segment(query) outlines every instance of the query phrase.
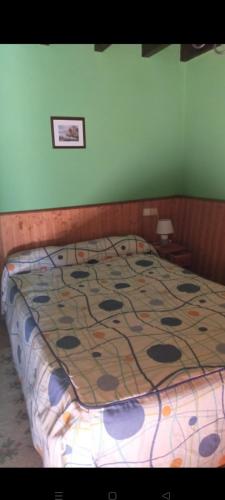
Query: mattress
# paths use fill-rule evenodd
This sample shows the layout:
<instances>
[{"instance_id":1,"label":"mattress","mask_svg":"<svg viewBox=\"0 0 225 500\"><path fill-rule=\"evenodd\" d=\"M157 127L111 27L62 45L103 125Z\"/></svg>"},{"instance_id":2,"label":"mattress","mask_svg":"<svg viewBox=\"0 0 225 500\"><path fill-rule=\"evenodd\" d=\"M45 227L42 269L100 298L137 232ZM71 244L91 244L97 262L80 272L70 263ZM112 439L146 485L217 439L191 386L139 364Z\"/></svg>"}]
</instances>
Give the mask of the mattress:
<instances>
[{"instance_id":1,"label":"mattress","mask_svg":"<svg viewBox=\"0 0 225 500\"><path fill-rule=\"evenodd\" d=\"M224 399L225 359L225 286L202 278L159 257L153 246L138 236L129 236L105 238L59 247L45 247L15 254L9 257L3 272L2 283L2 306L10 336L14 362L20 379L26 402L34 446L40 454L45 467L216 467L225 462L225 403Z\"/></svg>"}]
</instances>

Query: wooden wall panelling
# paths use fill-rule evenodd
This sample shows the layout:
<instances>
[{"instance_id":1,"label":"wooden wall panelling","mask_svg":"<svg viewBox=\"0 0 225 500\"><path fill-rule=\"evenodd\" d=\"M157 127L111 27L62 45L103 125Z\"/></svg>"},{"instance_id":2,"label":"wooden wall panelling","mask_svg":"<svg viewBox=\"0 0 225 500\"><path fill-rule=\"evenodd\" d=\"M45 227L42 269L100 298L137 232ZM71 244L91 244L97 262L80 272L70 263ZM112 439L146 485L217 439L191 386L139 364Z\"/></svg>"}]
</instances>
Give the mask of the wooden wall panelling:
<instances>
[{"instance_id":1,"label":"wooden wall panelling","mask_svg":"<svg viewBox=\"0 0 225 500\"><path fill-rule=\"evenodd\" d=\"M177 233L179 241L188 247L192 251L193 261L193 270L197 273L212 280L225 284L225 201L219 201L190 198L177 198L174 202L174 208Z\"/></svg>"},{"instance_id":2,"label":"wooden wall panelling","mask_svg":"<svg viewBox=\"0 0 225 500\"><path fill-rule=\"evenodd\" d=\"M158 211L159 218L171 218L173 214L173 208L174 198L170 198L158 199L144 202L142 209L146 207L156 208ZM151 241L155 241L160 238L156 233L156 229L158 218L157 216L145 217L142 216L141 220L142 226L142 234L147 240Z\"/></svg>"},{"instance_id":3,"label":"wooden wall panelling","mask_svg":"<svg viewBox=\"0 0 225 500\"><path fill-rule=\"evenodd\" d=\"M206 219L206 235L207 233L206 243L210 236L211 240L209 241L208 260L208 266L205 267L211 270L210 272L215 280L225 283L225 234L224 230L225 214L225 203L215 202L213 204L213 209L211 213L211 218ZM206 247L207 249L207 242Z\"/></svg>"},{"instance_id":4,"label":"wooden wall panelling","mask_svg":"<svg viewBox=\"0 0 225 500\"><path fill-rule=\"evenodd\" d=\"M195 236L194 245L196 253L198 253L197 266L197 270L208 278L212 276L215 280L218 272L218 266L215 249L214 243L217 229L215 222L217 214L217 204L208 202L202 202L201 200L197 200L195 206L195 211L198 210L200 214L200 218L199 231Z\"/></svg>"},{"instance_id":5,"label":"wooden wall panelling","mask_svg":"<svg viewBox=\"0 0 225 500\"><path fill-rule=\"evenodd\" d=\"M80 241L111 235L138 234L150 241L156 241L156 231L157 217L143 217L142 213L144 207L158 208L159 218L172 218L175 229L174 239L185 245L192 251L193 259L193 270L198 273L208 278L225 284L225 202L183 197L172 197L149 200L145 200L81 207L71 207L63 209L44 210L40 211L0 214L0 264L1 268L8 254L27 248L32 248L44 245L54 245Z\"/></svg>"},{"instance_id":6,"label":"wooden wall panelling","mask_svg":"<svg viewBox=\"0 0 225 500\"><path fill-rule=\"evenodd\" d=\"M174 239L175 239L179 242L183 241L183 237L184 217L185 199L180 197L176 197L174 200L173 205L172 216L171 216L173 223L175 232Z\"/></svg>"},{"instance_id":7,"label":"wooden wall panelling","mask_svg":"<svg viewBox=\"0 0 225 500\"><path fill-rule=\"evenodd\" d=\"M155 240L156 236L155 231L156 229L157 217L143 217L142 213L144 207L157 207L160 217L170 217L172 212L172 207L173 199L169 198L164 199L133 201L128 202L89 206L26 212L0 214L0 261L1 267L8 254L13 253L22 249L39 247L45 245L52 245L82 241L109 235L140 234L150 241Z\"/></svg>"},{"instance_id":8,"label":"wooden wall panelling","mask_svg":"<svg viewBox=\"0 0 225 500\"><path fill-rule=\"evenodd\" d=\"M188 242L192 245L193 251L193 268L199 271L199 261L201 256L200 253L201 230L200 219L201 221L201 206L198 205L198 200L193 199L191 204L187 203L186 208L187 212L186 223L187 238ZM194 251L196 248L196 243L198 240L198 252Z\"/></svg>"}]
</instances>

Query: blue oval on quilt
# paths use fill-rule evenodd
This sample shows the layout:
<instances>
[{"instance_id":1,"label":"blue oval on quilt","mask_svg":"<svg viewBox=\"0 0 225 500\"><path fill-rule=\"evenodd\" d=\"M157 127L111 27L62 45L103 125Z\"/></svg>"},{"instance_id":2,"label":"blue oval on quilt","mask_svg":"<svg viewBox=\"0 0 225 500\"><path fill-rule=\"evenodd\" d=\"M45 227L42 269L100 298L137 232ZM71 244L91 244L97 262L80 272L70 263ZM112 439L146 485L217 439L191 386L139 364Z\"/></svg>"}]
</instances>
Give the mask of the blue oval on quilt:
<instances>
[{"instance_id":1,"label":"blue oval on quilt","mask_svg":"<svg viewBox=\"0 0 225 500\"><path fill-rule=\"evenodd\" d=\"M204 327L200 327L197 329L201 332L204 332L208 331L208 328Z\"/></svg>"},{"instance_id":2,"label":"blue oval on quilt","mask_svg":"<svg viewBox=\"0 0 225 500\"><path fill-rule=\"evenodd\" d=\"M143 327L140 325L133 325L135 326L130 326L130 330L134 332L138 333L143 331Z\"/></svg>"},{"instance_id":3,"label":"blue oval on quilt","mask_svg":"<svg viewBox=\"0 0 225 500\"><path fill-rule=\"evenodd\" d=\"M17 285L15 285L11 288L10 293L10 297L9 297L11 305L13 303L15 296L18 291Z\"/></svg>"},{"instance_id":4,"label":"blue oval on quilt","mask_svg":"<svg viewBox=\"0 0 225 500\"><path fill-rule=\"evenodd\" d=\"M38 303L46 303L50 301L50 297L47 295L40 295L38 296L37 296L33 298L33 302Z\"/></svg>"},{"instance_id":5,"label":"blue oval on quilt","mask_svg":"<svg viewBox=\"0 0 225 500\"><path fill-rule=\"evenodd\" d=\"M148 349L147 348L147 353L149 357L153 359L155 361L161 363L169 363L178 361L181 358L182 354L180 350L176 347L174 345L166 344L156 344L158 345L154 345Z\"/></svg>"},{"instance_id":6,"label":"blue oval on quilt","mask_svg":"<svg viewBox=\"0 0 225 500\"><path fill-rule=\"evenodd\" d=\"M164 304L164 303L161 299L155 298L156 299L152 299L150 302L151 305L156 305L156 306L160 305L159 306Z\"/></svg>"},{"instance_id":7,"label":"blue oval on quilt","mask_svg":"<svg viewBox=\"0 0 225 500\"><path fill-rule=\"evenodd\" d=\"M101 357L101 353L96 351L92 353L92 356L95 358Z\"/></svg>"},{"instance_id":8,"label":"blue oval on quilt","mask_svg":"<svg viewBox=\"0 0 225 500\"><path fill-rule=\"evenodd\" d=\"M181 292L191 293L195 293L199 291L200 290L200 286L196 285L192 283L185 283L177 286L177 290Z\"/></svg>"},{"instance_id":9,"label":"blue oval on quilt","mask_svg":"<svg viewBox=\"0 0 225 500\"><path fill-rule=\"evenodd\" d=\"M70 316L62 316L57 320L61 323L66 324L72 324L74 322L74 318Z\"/></svg>"},{"instance_id":10,"label":"blue oval on quilt","mask_svg":"<svg viewBox=\"0 0 225 500\"><path fill-rule=\"evenodd\" d=\"M51 406L56 406L59 402L67 389L70 383L70 380L68 376L63 368L57 368L52 372L49 380L48 389L48 393L49 399Z\"/></svg>"},{"instance_id":11,"label":"blue oval on quilt","mask_svg":"<svg viewBox=\"0 0 225 500\"><path fill-rule=\"evenodd\" d=\"M66 443L66 447L64 452L63 455L64 456L72 453L73 449L72 451L72 447L67 444Z\"/></svg>"},{"instance_id":12,"label":"blue oval on quilt","mask_svg":"<svg viewBox=\"0 0 225 500\"><path fill-rule=\"evenodd\" d=\"M201 440L199 447L199 454L203 457L208 457L212 455L215 452L219 445L221 440L218 434L214 433L213 433L211 434L210 434Z\"/></svg>"},{"instance_id":13,"label":"blue oval on quilt","mask_svg":"<svg viewBox=\"0 0 225 500\"><path fill-rule=\"evenodd\" d=\"M192 426L196 424L198 419L197 418L196 416L192 416L189 420L189 422L188 422L190 426Z\"/></svg>"},{"instance_id":14,"label":"blue oval on quilt","mask_svg":"<svg viewBox=\"0 0 225 500\"><path fill-rule=\"evenodd\" d=\"M170 326L178 326L182 324L182 322L179 318L173 317L162 317L164 318L160 318L162 319L160 320L163 325Z\"/></svg>"},{"instance_id":15,"label":"blue oval on quilt","mask_svg":"<svg viewBox=\"0 0 225 500\"><path fill-rule=\"evenodd\" d=\"M77 337L71 336L65 336L61 338L56 342L57 347L65 349L72 349L80 345L80 341Z\"/></svg>"},{"instance_id":16,"label":"blue oval on quilt","mask_svg":"<svg viewBox=\"0 0 225 500\"><path fill-rule=\"evenodd\" d=\"M71 273L71 277L76 278L74 279L84 278L88 277L90 273L89 272L81 271L75 271Z\"/></svg>"},{"instance_id":17,"label":"blue oval on quilt","mask_svg":"<svg viewBox=\"0 0 225 500\"><path fill-rule=\"evenodd\" d=\"M105 428L109 435L113 438L119 440L127 439L134 435L142 428L145 418L144 409L137 400L129 401L128 402L119 404L109 408L104 409L103 416L103 420Z\"/></svg>"},{"instance_id":18,"label":"blue oval on quilt","mask_svg":"<svg viewBox=\"0 0 225 500\"><path fill-rule=\"evenodd\" d=\"M118 378L110 374L106 374L108 373L105 374L98 378L97 383L98 387L103 391L110 391L114 390L118 387L119 383L119 382Z\"/></svg>"},{"instance_id":19,"label":"blue oval on quilt","mask_svg":"<svg viewBox=\"0 0 225 500\"><path fill-rule=\"evenodd\" d=\"M100 308L106 311L113 311L119 309L123 307L123 303L119 301L113 299L109 299L104 301L99 304L99 308Z\"/></svg>"},{"instance_id":20,"label":"blue oval on quilt","mask_svg":"<svg viewBox=\"0 0 225 500\"><path fill-rule=\"evenodd\" d=\"M143 267L148 267L152 265L153 265L153 261L149 260L145 260L141 259L143 260L139 260L134 263L137 265Z\"/></svg>"},{"instance_id":21,"label":"blue oval on quilt","mask_svg":"<svg viewBox=\"0 0 225 500\"><path fill-rule=\"evenodd\" d=\"M126 283L117 283L115 286L116 289L122 289L130 287L130 284Z\"/></svg>"},{"instance_id":22,"label":"blue oval on quilt","mask_svg":"<svg viewBox=\"0 0 225 500\"><path fill-rule=\"evenodd\" d=\"M27 318L25 324L25 338L27 342L28 342L33 330L36 326L36 323L32 316L31 316Z\"/></svg>"}]
</instances>

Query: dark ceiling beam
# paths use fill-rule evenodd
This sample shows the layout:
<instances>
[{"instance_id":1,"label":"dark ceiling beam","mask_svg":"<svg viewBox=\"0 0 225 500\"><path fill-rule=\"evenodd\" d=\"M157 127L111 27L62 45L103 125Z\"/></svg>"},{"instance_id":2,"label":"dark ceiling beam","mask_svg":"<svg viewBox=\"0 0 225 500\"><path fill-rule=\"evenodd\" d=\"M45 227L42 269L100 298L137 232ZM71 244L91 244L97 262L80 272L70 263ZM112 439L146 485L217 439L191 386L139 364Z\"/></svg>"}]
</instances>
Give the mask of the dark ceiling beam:
<instances>
[{"instance_id":1,"label":"dark ceiling beam","mask_svg":"<svg viewBox=\"0 0 225 500\"><path fill-rule=\"evenodd\" d=\"M195 48L192 44L181 44L180 53L180 60L183 62L185 62L201 55L213 49L214 48L214 44L204 44L203 48L202 46L201 48L201 44L196 44L199 45L199 48ZM217 46L221 45L222 44L217 44Z\"/></svg>"},{"instance_id":2,"label":"dark ceiling beam","mask_svg":"<svg viewBox=\"0 0 225 500\"><path fill-rule=\"evenodd\" d=\"M142 57L149 57L155 54L169 46L171 44L142 44Z\"/></svg>"},{"instance_id":3,"label":"dark ceiling beam","mask_svg":"<svg viewBox=\"0 0 225 500\"><path fill-rule=\"evenodd\" d=\"M95 44L94 47L95 51L99 52L103 52L105 50L109 47L110 47L111 44Z\"/></svg>"}]
</instances>

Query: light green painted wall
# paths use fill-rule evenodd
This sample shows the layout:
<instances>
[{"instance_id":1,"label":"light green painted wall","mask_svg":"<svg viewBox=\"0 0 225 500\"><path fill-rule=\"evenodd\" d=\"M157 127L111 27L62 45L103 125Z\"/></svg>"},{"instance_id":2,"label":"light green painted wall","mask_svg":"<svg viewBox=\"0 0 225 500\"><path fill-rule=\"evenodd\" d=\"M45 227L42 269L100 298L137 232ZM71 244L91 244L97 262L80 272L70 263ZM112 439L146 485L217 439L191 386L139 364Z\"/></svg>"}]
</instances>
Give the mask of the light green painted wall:
<instances>
[{"instance_id":1,"label":"light green painted wall","mask_svg":"<svg viewBox=\"0 0 225 500\"><path fill-rule=\"evenodd\" d=\"M181 161L183 149L183 87L184 67L179 61L179 45L173 45L151 58L141 58L141 45L113 45L104 53L95 53L93 45L53 45L49 47L38 45L13 45L0 45L0 211L14 211L99 203L177 194L182 190L182 180ZM86 121L87 149L53 150L51 141L50 116L84 116ZM219 131L214 130L215 137Z\"/></svg>"},{"instance_id":2,"label":"light green painted wall","mask_svg":"<svg viewBox=\"0 0 225 500\"><path fill-rule=\"evenodd\" d=\"M212 51L185 64L185 91L185 138L184 161L184 185L183 194L210 198L225 199L225 56L217 55Z\"/></svg>"}]
</instances>

